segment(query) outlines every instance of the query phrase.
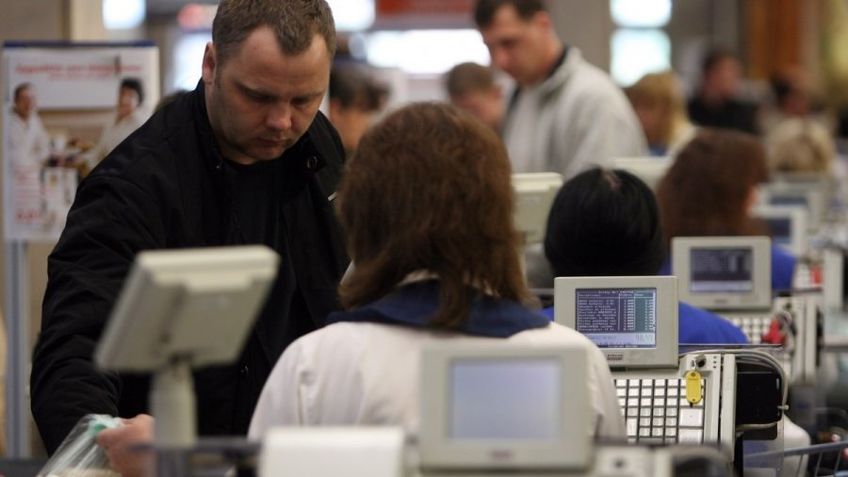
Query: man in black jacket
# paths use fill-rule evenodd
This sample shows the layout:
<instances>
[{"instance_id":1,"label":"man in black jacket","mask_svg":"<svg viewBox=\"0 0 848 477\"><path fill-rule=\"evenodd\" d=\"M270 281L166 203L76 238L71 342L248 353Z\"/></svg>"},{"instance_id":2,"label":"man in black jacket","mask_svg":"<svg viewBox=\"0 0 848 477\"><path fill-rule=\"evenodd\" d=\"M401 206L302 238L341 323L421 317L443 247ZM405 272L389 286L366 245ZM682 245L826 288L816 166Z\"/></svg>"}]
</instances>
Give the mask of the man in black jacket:
<instances>
[{"instance_id":1,"label":"man in black jacket","mask_svg":"<svg viewBox=\"0 0 848 477\"><path fill-rule=\"evenodd\" d=\"M341 171L343 151L338 135L318 109L327 88L336 39L332 17L325 0L222 0L213 25L213 42L207 45L202 64L202 80L195 89L166 106L116 148L81 185L63 233L49 259L48 284L44 300L42 330L35 350L31 380L32 410L48 451L52 453L81 415L95 412L131 418L121 430L103 432L101 441L117 467L127 443L149 438L153 420L146 416L149 381L144 377L102 372L92 362L93 350L135 255L141 250L262 243L274 248L282 257L277 280L237 363L198 371L195 376L200 435L245 434L264 381L285 347L295 339L323 325L326 315L337 308L336 286L348 262L333 210L334 190Z\"/></svg>"}]
</instances>

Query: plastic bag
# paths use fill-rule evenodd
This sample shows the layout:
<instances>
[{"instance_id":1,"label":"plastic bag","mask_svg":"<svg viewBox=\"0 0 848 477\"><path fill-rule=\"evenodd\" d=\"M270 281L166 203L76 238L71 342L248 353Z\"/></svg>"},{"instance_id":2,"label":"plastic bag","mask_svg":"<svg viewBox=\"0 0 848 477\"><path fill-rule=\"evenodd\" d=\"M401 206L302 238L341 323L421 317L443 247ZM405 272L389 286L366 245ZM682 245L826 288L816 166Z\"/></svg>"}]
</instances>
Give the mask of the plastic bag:
<instances>
[{"instance_id":1,"label":"plastic bag","mask_svg":"<svg viewBox=\"0 0 848 477\"><path fill-rule=\"evenodd\" d=\"M116 477L120 475L110 469L105 451L96 444L96 436L101 430L121 426L121 419L112 416L91 414L83 417L74 427L53 455L37 475L37 477Z\"/></svg>"}]
</instances>

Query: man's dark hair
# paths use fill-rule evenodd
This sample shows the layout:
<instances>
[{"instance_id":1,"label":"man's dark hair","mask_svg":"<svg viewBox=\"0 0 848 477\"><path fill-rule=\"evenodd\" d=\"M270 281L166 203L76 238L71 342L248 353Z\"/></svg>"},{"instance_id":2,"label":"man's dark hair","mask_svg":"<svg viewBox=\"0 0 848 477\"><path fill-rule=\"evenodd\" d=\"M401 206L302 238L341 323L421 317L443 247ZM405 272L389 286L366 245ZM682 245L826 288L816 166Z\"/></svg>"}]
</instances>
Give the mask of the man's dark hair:
<instances>
[{"instance_id":1,"label":"man's dark hair","mask_svg":"<svg viewBox=\"0 0 848 477\"><path fill-rule=\"evenodd\" d=\"M32 84L28 82L23 82L25 83L21 83L14 88L13 96L13 100L16 101L23 90L32 87Z\"/></svg>"},{"instance_id":2,"label":"man's dark hair","mask_svg":"<svg viewBox=\"0 0 848 477\"><path fill-rule=\"evenodd\" d=\"M325 0L222 0L219 5L212 25L212 38L217 52L219 64L225 62L238 48L249 34L259 27L268 26L274 31L279 46L286 55L296 55L308 50L316 34L322 35L331 58L335 53L336 47L335 25L331 11Z\"/></svg>"},{"instance_id":3,"label":"man's dark hair","mask_svg":"<svg viewBox=\"0 0 848 477\"><path fill-rule=\"evenodd\" d=\"M582 173L567 182L557 194L549 215L544 245L546 256L557 276L599 276L656 275L664 258L663 234L656 199L647 185L631 173L621 170L607 170L596 168Z\"/></svg>"},{"instance_id":4,"label":"man's dark hair","mask_svg":"<svg viewBox=\"0 0 848 477\"><path fill-rule=\"evenodd\" d=\"M728 59L737 60L737 56L729 49L722 47L714 47L705 55L702 61L702 74L705 75L709 73L717 64L724 60Z\"/></svg>"},{"instance_id":5,"label":"man's dark hair","mask_svg":"<svg viewBox=\"0 0 848 477\"><path fill-rule=\"evenodd\" d=\"M364 111L377 111L382 107L388 94L388 88L374 79L361 65L336 65L331 69L329 87L329 96L331 100L336 100L345 108L355 107Z\"/></svg>"},{"instance_id":6,"label":"man's dark hair","mask_svg":"<svg viewBox=\"0 0 848 477\"><path fill-rule=\"evenodd\" d=\"M479 29L483 29L490 26L496 13L501 7L508 6L512 6L516 11L519 17L524 20L528 20L533 17L536 13L548 10L542 0L478 0L475 6L474 13L474 19L476 24Z\"/></svg>"},{"instance_id":7,"label":"man's dark hair","mask_svg":"<svg viewBox=\"0 0 848 477\"><path fill-rule=\"evenodd\" d=\"M450 97L460 97L473 92L491 90L495 85L495 80L494 75L491 69L485 66L472 62L466 62L454 66L447 74L445 78L445 87Z\"/></svg>"},{"instance_id":8,"label":"man's dark hair","mask_svg":"<svg viewBox=\"0 0 848 477\"><path fill-rule=\"evenodd\" d=\"M129 89L134 91L137 95L139 104L142 104L144 97L143 87L141 81L136 78L125 78L121 81L119 89Z\"/></svg>"}]
</instances>

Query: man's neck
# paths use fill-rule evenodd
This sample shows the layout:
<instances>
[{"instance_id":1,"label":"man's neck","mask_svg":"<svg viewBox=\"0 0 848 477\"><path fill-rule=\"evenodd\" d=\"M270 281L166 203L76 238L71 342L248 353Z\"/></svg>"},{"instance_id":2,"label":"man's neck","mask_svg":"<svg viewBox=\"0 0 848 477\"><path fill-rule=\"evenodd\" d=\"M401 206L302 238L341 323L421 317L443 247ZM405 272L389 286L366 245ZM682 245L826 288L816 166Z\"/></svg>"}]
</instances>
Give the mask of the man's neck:
<instances>
[{"instance_id":1,"label":"man's neck","mask_svg":"<svg viewBox=\"0 0 848 477\"><path fill-rule=\"evenodd\" d=\"M538 75L533 80L527 84L521 85L525 87L531 87L536 86L542 83L553 75L558 67L563 54L565 50L565 46L562 42L555 38L552 38L546 45L546 50L544 55L544 60L540 67Z\"/></svg>"}]
</instances>

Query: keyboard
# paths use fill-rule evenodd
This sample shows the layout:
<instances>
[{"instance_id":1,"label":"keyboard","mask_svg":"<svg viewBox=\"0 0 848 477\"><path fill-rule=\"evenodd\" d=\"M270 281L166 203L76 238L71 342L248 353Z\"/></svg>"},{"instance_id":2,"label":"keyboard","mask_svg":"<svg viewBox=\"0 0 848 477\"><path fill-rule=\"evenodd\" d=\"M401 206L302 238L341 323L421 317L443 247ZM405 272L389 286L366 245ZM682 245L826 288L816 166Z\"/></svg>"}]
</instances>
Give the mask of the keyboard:
<instances>
[{"instance_id":1,"label":"keyboard","mask_svg":"<svg viewBox=\"0 0 848 477\"><path fill-rule=\"evenodd\" d=\"M752 344L760 344L762 341L762 337L769 329L773 316L770 314L761 314L743 315L734 315L727 318L734 324L740 328Z\"/></svg>"},{"instance_id":2,"label":"keyboard","mask_svg":"<svg viewBox=\"0 0 848 477\"><path fill-rule=\"evenodd\" d=\"M701 401L693 406L686 400L685 379L627 379L621 378L614 381L619 402L625 419L628 440L633 443L656 444L688 443L703 444L705 422L704 413L704 403L707 398L705 380L701 378Z\"/></svg>"}]
</instances>

